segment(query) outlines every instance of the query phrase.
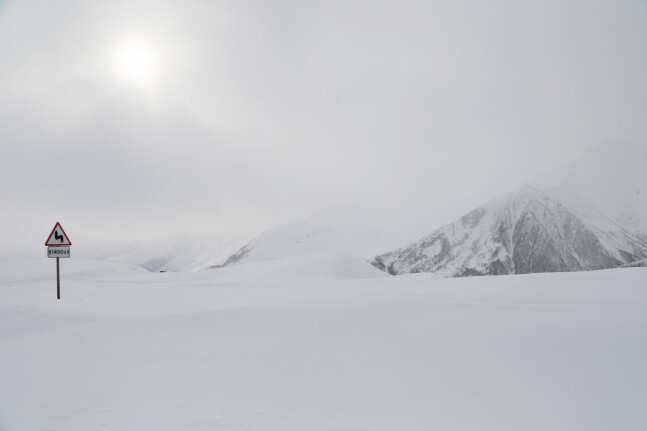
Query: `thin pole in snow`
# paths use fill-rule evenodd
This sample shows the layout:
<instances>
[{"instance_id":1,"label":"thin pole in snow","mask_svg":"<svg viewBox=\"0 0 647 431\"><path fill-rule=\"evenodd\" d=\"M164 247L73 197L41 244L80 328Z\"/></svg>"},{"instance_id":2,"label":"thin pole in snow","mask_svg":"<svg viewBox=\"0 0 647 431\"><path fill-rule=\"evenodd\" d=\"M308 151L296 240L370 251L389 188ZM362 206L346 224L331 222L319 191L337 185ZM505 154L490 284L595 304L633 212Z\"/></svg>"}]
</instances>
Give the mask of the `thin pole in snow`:
<instances>
[{"instance_id":1,"label":"thin pole in snow","mask_svg":"<svg viewBox=\"0 0 647 431\"><path fill-rule=\"evenodd\" d=\"M60 291L60 259L58 256L56 259L56 263L57 281L57 300L61 300Z\"/></svg>"}]
</instances>

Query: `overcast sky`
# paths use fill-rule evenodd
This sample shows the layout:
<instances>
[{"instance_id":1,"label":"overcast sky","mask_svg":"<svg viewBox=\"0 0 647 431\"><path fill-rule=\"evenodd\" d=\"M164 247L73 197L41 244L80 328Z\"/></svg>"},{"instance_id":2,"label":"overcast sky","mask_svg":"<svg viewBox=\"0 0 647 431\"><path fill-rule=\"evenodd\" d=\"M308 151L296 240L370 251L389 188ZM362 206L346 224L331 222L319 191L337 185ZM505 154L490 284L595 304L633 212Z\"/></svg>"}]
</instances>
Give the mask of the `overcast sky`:
<instances>
[{"instance_id":1,"label":"overcast sky","mask_svg":"<svg viewBox=\"0 0 647 431\"><path fill-rule=\"evenodd\" d=\"M12 245L39 245L56 219L80 239L127 237L140 240L206 232L210 235L230 233L252 236L263 229L331 207L382 208L411 216L426 226L441 223L601 144L617 142L647 143L647 4L644 0L336 1L281 0L221 1L64 1L0 0L0 199L3 225L13 226L7 234Z\"/></svg>"}]
</instances>

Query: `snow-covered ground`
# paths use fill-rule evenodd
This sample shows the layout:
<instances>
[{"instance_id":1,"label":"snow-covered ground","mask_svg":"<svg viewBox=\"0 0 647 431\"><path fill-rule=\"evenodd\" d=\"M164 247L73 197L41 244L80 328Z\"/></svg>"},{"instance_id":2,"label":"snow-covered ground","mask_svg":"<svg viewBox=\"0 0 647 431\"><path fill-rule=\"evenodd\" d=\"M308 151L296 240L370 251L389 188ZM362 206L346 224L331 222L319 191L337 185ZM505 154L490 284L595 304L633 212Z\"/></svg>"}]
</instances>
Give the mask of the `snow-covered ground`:
<instances>
[{"instance_id":1,"label":"snow-covered ground","mask_svg":"<svg viewBox=\"0 0 647 431\"><path fill-rule=\"evenodd\" d=\"M46 259L0 259L0 430L284 430L426 430L647 430L647 268L631 268L596 272L454 279L441 279L428 274L388 277L360 260L348 258L307 258L287 263L280 260L236 265L224 269L191 273L150 273L138 267L74 258L61 261L63 302L55 301L54 261Z\"/></svg>"}]
</instances>

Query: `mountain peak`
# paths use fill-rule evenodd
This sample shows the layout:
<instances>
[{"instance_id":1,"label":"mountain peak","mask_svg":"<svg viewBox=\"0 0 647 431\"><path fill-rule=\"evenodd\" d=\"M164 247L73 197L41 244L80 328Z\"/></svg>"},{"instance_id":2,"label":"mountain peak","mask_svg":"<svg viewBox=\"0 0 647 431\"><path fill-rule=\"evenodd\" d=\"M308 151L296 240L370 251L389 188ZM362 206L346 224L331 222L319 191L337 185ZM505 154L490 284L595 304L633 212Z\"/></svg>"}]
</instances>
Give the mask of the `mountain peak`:
<instances>
[{"instance_id":1,"label":"mountain peak","mask_svg":"<svg viewBox=\"0 0 647 431\"><path fill-rule=\"evenodd\" d=\"M533 186L525 186L520 189L474 210L452 223L434 232L409 246L378 256L372 261L373 265L394 275L411 272L432 272L447 276L515 274L539 272L575 271L615 267L647 257L647 239L615 223L601 223L599 217L594 220L582 216L546 192Z\"/></svg>"}]
</instances>

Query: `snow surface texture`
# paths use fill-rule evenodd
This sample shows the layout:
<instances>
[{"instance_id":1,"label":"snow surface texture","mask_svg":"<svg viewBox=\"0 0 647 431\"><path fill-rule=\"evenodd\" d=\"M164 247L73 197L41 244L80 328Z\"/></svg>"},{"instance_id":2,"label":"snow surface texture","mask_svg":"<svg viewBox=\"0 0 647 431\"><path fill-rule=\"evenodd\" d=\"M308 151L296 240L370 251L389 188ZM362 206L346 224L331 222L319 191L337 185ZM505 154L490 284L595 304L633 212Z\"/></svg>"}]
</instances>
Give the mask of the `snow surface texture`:
<instances>
[{"instance_id":1,"label":"snow surface texture","mask_svg":"<svg viewBox=\"0 0 647 431\"><path fill-rule=\"evenodd\" d=\"M55 302L54 260L0 260L0 427L2 431L172 430L287 431L398 430L595 431L647 429L647 378L645 337L647 333L647 269L635 268L593 272L445 279L426 274L346 280L339 279L339 273L285 278L280 260L195 273L149 273L138 267L84 260L78 256L62 262L62 303Z\"/></svg>"},{"instance_id":2,"label":"snow surface texture","mask_svg":"<svg viewBox=\"0 0 647 431\"><path fill-rule=\"evenodd\" d=\"M394 275L406 273L431 272L444 276L492 275L592 270L616 267L638 261L647 257L647 236L622 226L581 201L574 203L572 209L553 196L532 187L525 187L517 192L491 202L471 212L455 222L438 230L409 246L378 256L372 261L373 265Z\"/></svg>"}]
</instances>

